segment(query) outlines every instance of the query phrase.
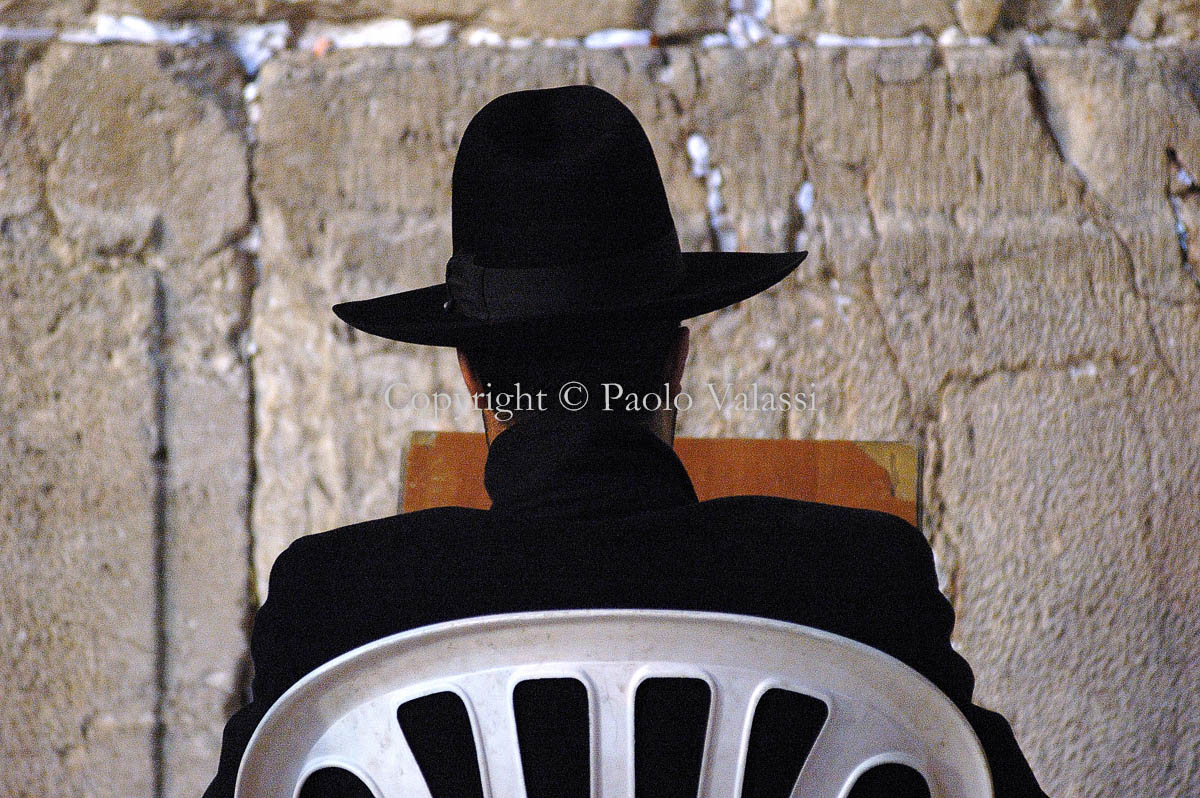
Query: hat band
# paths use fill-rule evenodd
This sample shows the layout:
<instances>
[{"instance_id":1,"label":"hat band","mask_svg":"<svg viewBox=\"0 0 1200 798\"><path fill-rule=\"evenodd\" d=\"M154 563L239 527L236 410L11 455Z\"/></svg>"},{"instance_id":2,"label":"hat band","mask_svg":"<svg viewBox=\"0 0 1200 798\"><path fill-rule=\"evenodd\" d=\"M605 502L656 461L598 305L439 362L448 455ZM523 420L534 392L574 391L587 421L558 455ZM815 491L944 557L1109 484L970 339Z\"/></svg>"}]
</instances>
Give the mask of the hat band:
<instances>
[{"instance_id":1,"label":"hat band","mask_svg":"<svg viewBox=\"0 0 1200 798\"><path fill-rule=\"evenodd\" d=\"M582 313L599 309L631 306L642 300L657 299L671 294L683 278L684 266L676 233L672 228L668 233L644 246L613 257L565 265L534 267L498 267L479 264L472 253L457 253L447 261L446 280L451 300L447 305L448 310L482 321L498 322L545 315Z\"/></svg>"}]
</instances>

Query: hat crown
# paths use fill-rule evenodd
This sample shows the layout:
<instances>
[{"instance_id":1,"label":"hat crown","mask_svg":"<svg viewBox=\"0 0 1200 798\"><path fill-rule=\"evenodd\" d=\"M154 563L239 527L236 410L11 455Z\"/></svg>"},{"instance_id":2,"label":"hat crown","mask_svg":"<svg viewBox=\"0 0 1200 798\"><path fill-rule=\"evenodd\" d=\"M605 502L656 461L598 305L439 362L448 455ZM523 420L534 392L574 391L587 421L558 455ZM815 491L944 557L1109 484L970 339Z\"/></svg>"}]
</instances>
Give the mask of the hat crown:
<instances>
[{"instance_id":1,"label":"hat crown","mask_svg":"<svg viewBox=\"0 0 1200 798\"><path fill-rule=\"evenodd\" d=\"M682 252L655 154L639 121L616 97L594 86L579 84L512 92L495 97L474 115L462 135L452 172L452 252L443 284L333 306L334 313L359 330L395 340L446 346L541 345L591 342L602 328L626 335L639 328L685 319L721 308L768 288L794 269L807 253Z\"/></svg>"},{"instance_id":2,"label":"hat crown","mask_svg":"<svg viewBox=\"0 0 1200 798\"><path fill-rule=\"evenodd\" d=\"M493 268L555 267L587 262L616 260L648 243L669 236L677 253L678 241L663 182L649 140L634 114L612 94L588 84L511 92L497 97L480 109L464 131L454 165L452 179L452 236L454 253L472 255L478 262Z\"/></svg>"}]
</instances>

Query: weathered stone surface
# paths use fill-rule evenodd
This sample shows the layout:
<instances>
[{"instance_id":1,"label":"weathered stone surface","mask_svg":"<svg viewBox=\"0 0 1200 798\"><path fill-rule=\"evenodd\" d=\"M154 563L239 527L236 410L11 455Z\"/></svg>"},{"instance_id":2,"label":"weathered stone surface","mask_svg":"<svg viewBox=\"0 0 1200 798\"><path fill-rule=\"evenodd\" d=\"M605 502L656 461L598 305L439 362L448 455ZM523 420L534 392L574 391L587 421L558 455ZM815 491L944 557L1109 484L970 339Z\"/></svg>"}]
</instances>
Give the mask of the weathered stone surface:
<instances>
[{"instance_id":1,"label":"weathered stone surface","mask_svg":"<svg viewBox=\"0 0 1200 798\"><path fill-rule=\"evenodd\" d=\"M1138 292L1151 297L1171 301L1200 301L1200 286L1185 269L1175 231L1176 220L1170 199L1173 173L1183 167L1189 174L1200 174L1200 111L1190 93L1186 74L1200 59L1200 45L1166 51L1088 48L1081 52L1070 48L1032 47L1030 51L1048 120L1066 157L1102 203L1104 220L1120 238L1132 260Z\"/></svg>"},{"instance_id":2,"label":"weathered stone surface","mask_svg":"<svg viewBox=\"0 0 1200 798\"><path fill-rule=\"evenodd\" d=\"M247 674L246 635L251 607L249 515L250 459L250 405L248 369L239 350L240 332L248 322L248 283L253 268L240 253L228 249L204 261L165 268L161 277L166 334L163 349L165 400L164 425L167 454L163 540L165 652L165 693L163 701L163 795L175 798L192 798L202 792L216 771L222 730L229 713L240 705Z\"/></svg>"},{"instance_id":3,"label":"weathered stone surface","mask_svg":"<svg viewBox=\"0 0 1200 798\"><path fill-rule=\"evenodd\" d=\"M32 193L39 181L21 181L0 189L6 212L0 231L0 288L5 300L0 316L0 359L4 364L0 397L0 583L0 683L4 684L5 704L0 739L5 766L0 774L0 793L11 796L150 794L153 782L153 733L155 700L156 369L151 354L155 333L154 284L152 272L123 263L63 262L53 253L53 227ZM37 169L29 147L21 155L6 147L0 172L28 175ZM5 121L5 137L29 137L11 117ZM20 106L16 92L6 92L5 107ZM5 63L0 65L4 86L12 85Z\"/></svg>"},{"instance_id":4,"label":"weathered stone surface","mask_svg":"<svg viewBox=\"0 0 1200 798\"><path fill-rule=\"evenodd\" d=\"M271 0L251 4L227 0L99 0L98 11L111 14L134 14L154 19L192 19L197 18L251 20L293 19L302 20L315 18L336 21L362 20L374 18L404 18L419 24L449 20L464 26L482 26L506 36L524 35L557 37L582 36L594 31L609 28L652 29L660 33L685 33L723 28L728 13L726 5L715 0L659 0L650 4L625 0L614 3L553 3L546 0L512 0L496 3L479 0L454 0L450 3L427 0Z\"/></svg>"},{"instance_id":5,"label":"weathered stone surface","mask_svg":"<svg viewBox=\"0 0 1200 798\"><path fill-rule=\"evenodd\" d=\"M155 367L150 355L155 323L152 273L123 264L67 263L54 254L53 226L40 202L42 183L20 91L20 73L36 50L5 44L0 62L0 176L0 291L6 299L0 312L0 362L4 363L0 393L0 655L0 683L4 684L5 709L0 727L0 793L10 796L150 794L153 781L153 730L156 693L155 654Z\"/></svg>"},{"instance_id":6,"label":"weathered stone surface","mask_svg":"<svg viewBox=\"0 0 1200 798\"><path fill-rule=\"evenodd\" d=\"M955 0L954 9L960 25L965 32L970 35L982 36L989 35L998 21L1003 4L1002 0Z\"/></svg>"},{"instance_id":7,"label":"weathered stone surface","mask_svg":"<svg viewBox=\"0 0 1200 798\"><path fill-rule=\"evenodd\" d=\"M1004 27L1041 31L1053 29L1075 33L1085 37L1119 38L1126 31L1138 0L1071 0L1065 3L1058 0L1032 0L1032 2L1005 3L1002 10L1001 23Z\"/></svg>"},{"instance_id":8,"label":"weathered stone surface","mask_svg":"<svg viewBox=\"0 0 1200 798\"><path fill-rule=\"evenodd\" d=\"M1183 304L1177 305L1153 303L1149 310L1149 317L1160 346L1163 367L1180 380L1193 395L1200 395L1200 357L1196 356L1200 349L1200 304Z\"/></svg>"},{"instance_id":9,"label":"weathered stone surface","mask_svg":"<svg viewBox=\"0 0 1200 798\"><path fill-rule=\"evenodd\" d=\"M899 3L876 0L775 0L767 17L768 24L782 32L801 37L810 38L821 32L833 33L850 36L901 36L921 31L935 37L943 30L956 22L951 0L903 0Z\"/></svg>"},{"instance_id":10,"label":"weathered stone surface","mask_svg":"<svg viewBox=\"0 0 1200 798\"><path fill-rule=\"evenodd\" d=\"M1192 41L1200 36L1200 6L1192 0L1120 0L1116 2L1096 0L1038 0L1020 3L995 0L907 0L901 4L865 0L775 0L767 19L772 26L783 32L809 39L822 32L856 36L901 36L920 30L934 37L951 25L958 24L967 34L983 36L1027 31L1087 38L1119 39L1127 32L1145 41L1163 36Z\"/></svg>"},{"instance_id":11,"label":"weathered stone surface","mask_svg":"<svg viewBox=\"0 0 1200 798\"><path fill-rule=\"evenodd\" d=\"M1001 47L955 48L912 47L908 48L802 48L801 53L805 103L805 156L809 159L816 214L827 224L839 214L944 214L964 226L993 215L1059 213L1070 216L1083 213L1080 181L1056 153L1054 143L1033 106L1019 51Z\"/></svg>"},{"instance_id":12,"label":"weathered stone surface","mask_svg":"<svg viewBox=\"0 0 1200 798\"><path fill-rule=\"evenodd\" d=\"M80 24L95 5L95 0L0 0L0 24L14 27L43 28L49 29Z\"/></svg>"},{"instance_id":13,"label":"weathered stone surface","mask_svg":"<svg viewBox=\"0 0 1200 798\"><path fill-rule=\"evenodd\" d=\"M849 35L901 36L920 30L935 36L955 21L951 3L946 0L901 0L897 2L881 2L877 0L827 0L826 22L831 32Z\"/></svg>"},{"instance_id":14,"label":"weathered stone surface","mask_svg":"<svg viewBox=\"0 0 1200 798\"><path fill-rule=\"evenodd\" d=\"M919 407L935 407L946 379L986 374L994 370L1084 363L1107 357L1152 361L1154 346L1144 303L1138 299L1128 279L1123 251L1113 235L1091 226L1051 216L1041 220L1014 218L964 230L944 221L916 221L886 217L881 222L881 245L871 265L872 284L905 378Z\"/></svg>"},{"instance_id":15,"label":"weathered stone surface","mask_svg":"<svg viewBox=\"0 0 1200 798\"><path fill-rule=\"evenodd\" d=\"M919 417L913 413L912 402L897 360L886 337L886 331L866 273L852 270L849 276L834 277L855 254L853 246L846 246L845 231L816 231L807 244L810 254L796 276L772 291L781 307L778 312L787 335L769 355L793 376L785 390L809 394L810 406L800 405L789 412L783 436L797 438L834 438L915 442L920 439Z\"/></svg>"},{"instance_id":16,"label":"weathered stone surface","mask_svg":"<svg viewBox=\"0 0 1200 798\"><path fill-rule=\"evenodd\" d=\"M729 13L728 3L723 0L659 0L654 9L649 26L654 31L661 34L693 35L725 28Z\"/></svg>"},{"instance_id":17,"label":"weathered stone surface","mask_svg":"<svg viewBox=\"0 0 1200 798\"><path fill-rule=\"evenodd\" d=\"M13 43L0 43L0 166L0 219L12 220L29 216L36 210L41 200L43 188L43 177L31 131L21 118L22 75L38 54L38 49L32 46Z\"/></svg>"},{"instance_id":18,"label":"weathered stone surface","mask_svg":"<svg viewBox=\"0 0 1200 798\"><path fill-rule=\"evenodd\" d=\"M1061 156L1031 97L1030 84L1018 51L1001 48L944 51L940 66L923 47L904 52L822 49L804 51L805 147L814 186L814 214L825 231L866 229L849 239L862 251L877 247L873 258L850 258L835 273L842 277L856 264L869 264L874 297L886 316L888 333L917 409L932 409L943 381L956 374L983 374L997 368L1061 364L1098 357L1149 358L1156 345L1141 296L1154 293L1144 278L1135 286L1133 274L1170 274L1164 298L1190 299L1195 288L1180 266L1162 267L1180 257L1172 223L1142 232L1138 249L1125 241L1113 219L1136 218L1144 196L1099 196ZM1110 91L1106 102L1133 117L1141 98ZM1124 169L1119 148L1094 170L1108 174ZM1164 191L1157 202L1170 215ZM1129 120L1125 129L1145 129Z\"/></svg>"},{"instance_id":19,"label":"weathered stone surface","mask_svg":"<svg viewBox=\"0 0 1200 798\"><path fill-rule=\"evenodd\" d=\"M95 47L55 44L26 76L29 106L39 150L46 163L47 198L61 232L83 252L124 255L157 254L171 260L207 256L239 236L248 224L247 167L242 134L235 128L241 69L231 54L218 50L177 53L168 49L140 46Z\"/></svg>"},{"instance_id":20,"label":"weathered stone surface","mask_svg":"<svg viewBox=\"0 0 1200 798\"><path fill-rule=\"evenodd\" d=\"M1129 32L1141 39L1152 39L1160 36L1177 38L1184 40L1194 40L1200 38L1200 4L1193 0L1142 0L1138 4L1129 25Z\"/></svg>"},{"instance_id":21,"label":"weathered stone surface","mask_svg":"<svg viewBox=\"0 0 1200 798\"><path fill-rule=\"evenodd\" d=\"M3 585L0 595L0 678L5 686L3 741L5 767L0 777L0 793L13 796L150 794L153 781L153 733L156 696L155 647L155 369L150 357L154 317L152 274L130 267L108 272L60 264L47 254L37 260L16 259L8 246L0 246L4 296L3 448L0 452L0 475L5 486L0 533Z\"/></svg>"},{"instance_id":22,"label":"weathered stone surface","mask_svg":"<svg viewBox=\"0 0 1200 798\"><path fill-rule=\"evenodd\" d=\"M1088 372L1035 369L994 374L977 383L956 382L947 390L940 421L942 459L933 495L944 508L938 547L955 587L958 622L955 633L978 678L976 700L1006 713L1047 793L1058 795L1183 795L1195 792L1195 696L1200 688L1200 593L1200 573L1190 552L1200 545L1200 447L1190 432L1200 420L1200 404L1163 370L1117 360Z\"/></svg>"}]
</instances>

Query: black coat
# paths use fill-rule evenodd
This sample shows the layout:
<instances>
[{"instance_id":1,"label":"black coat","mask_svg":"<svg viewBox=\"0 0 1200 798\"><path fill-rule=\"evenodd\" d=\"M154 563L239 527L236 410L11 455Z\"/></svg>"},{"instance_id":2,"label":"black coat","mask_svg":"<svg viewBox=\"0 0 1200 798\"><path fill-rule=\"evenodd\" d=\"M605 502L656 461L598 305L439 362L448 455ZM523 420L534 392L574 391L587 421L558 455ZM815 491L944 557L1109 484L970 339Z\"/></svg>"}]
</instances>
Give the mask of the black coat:
<instances>
[{"instance_id":1,"label":"black coat","mask_svg":"<svg viewBox=\"0 0 1200 798\"><path fill-rule=\"evenodd\" d=\"M672 449L648 431L618 419L580 415L524 421L495 437L485 467L485 486L494 504L488 511L448 506L367 521L298 539L277 558L270 575L268 598L256 615L250 646L254 662L253 701L232 716L225 729L219 769L204 798L230 798L244 746L264 713L289 686L322 663L362 644L400 631L462 617L516 611L597 607L712 610L766 617L820 628L864 642L905 662L931 680L960 707L981 740L993 772L997 798L1044 797L1004 718L972 704L973 676L967 662L949 645L954 611L938 589L931 550L922 534L908 522L886 513L768 497L742 496L698 502L688 475Z\"/></svg>"}]
</instances>

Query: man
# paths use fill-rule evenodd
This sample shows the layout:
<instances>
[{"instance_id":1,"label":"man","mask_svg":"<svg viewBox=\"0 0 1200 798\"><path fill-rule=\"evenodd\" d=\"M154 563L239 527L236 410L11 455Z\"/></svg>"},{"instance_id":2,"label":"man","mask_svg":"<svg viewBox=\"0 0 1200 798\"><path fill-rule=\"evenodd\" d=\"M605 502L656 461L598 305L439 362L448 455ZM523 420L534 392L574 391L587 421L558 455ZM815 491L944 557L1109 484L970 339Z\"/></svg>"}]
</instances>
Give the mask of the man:
<instances>
[{"instance_id":1,"label":"man","mask_svg":"<svg viewBox=\"0 0 1200 798\"><path fill-rule=\"evenodd\" d=\"M953 611L937 587L930 547L913 525L884 513L765 497L732 497L700 503L672 445L676 413L670 402L654 411L611 399L616 384L624 395L679 394L689 335L678 322L750 297L790 275L806 253L681 252L650 142L633 114L613 96L593 86L576 85L503 94L481 109L464 131L452 177L453 251L445 284L334 306L337 316L360 330L395 340L457 348L464 380L482 411L489 447L484 478L492 509L439 508L368 521L299 539L277 559L250 641L255 663L254 698L226 726L219 771L206 796L229 796L247 740L266 710L296 679L341 653L391 633L461 617L524 610L599 607L700 609L761 616L823 628L878 648L920 671L959 705L983 743L1000 798L1044 796L1003 718L971 704L973 677L967 664L950 646ZM921 794L910 773L882 769L855 788L854 796ZM761 736L768 760L770 746L783 732ZM318 786L339 790L336 773ZM512 412L514 393L525 397Z\"/></svg>"}]
</instances>

